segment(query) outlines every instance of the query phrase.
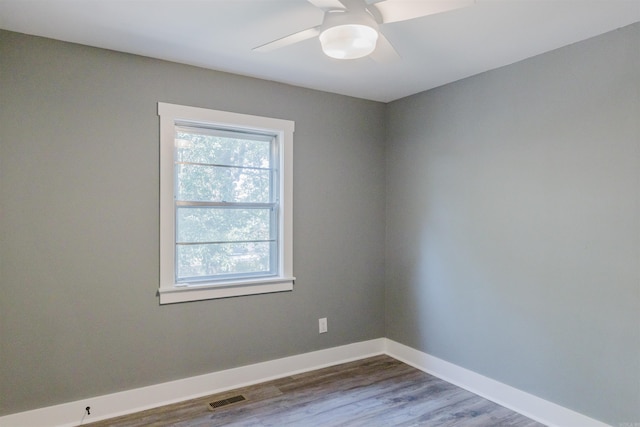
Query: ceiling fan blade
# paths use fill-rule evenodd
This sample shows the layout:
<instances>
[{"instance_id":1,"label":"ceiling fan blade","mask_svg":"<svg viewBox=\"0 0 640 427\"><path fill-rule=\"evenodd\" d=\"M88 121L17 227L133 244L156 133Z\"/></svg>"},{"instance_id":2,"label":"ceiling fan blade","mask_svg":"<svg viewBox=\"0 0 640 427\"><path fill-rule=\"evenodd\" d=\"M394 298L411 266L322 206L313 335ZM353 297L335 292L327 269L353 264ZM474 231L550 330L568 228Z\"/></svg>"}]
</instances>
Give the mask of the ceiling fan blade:
<instances>
[{"instance_id":1,"label":"ceiling fan blade","mask_svg":"<svg viewBox=\"0 0 640 427\"><path fill-rule=\"evenodd\" d=\"M323 11L332 10L342 9L343 11L347 7L339 0L307 0L307 1Z\"/></svg>"},{"instance_id":2,"label":"ceiling fan blade","mask_svg":"<svg viewBox=\"0 0 640 427\"><path fill-rule=\"evenodd\" d=\"M262 52L268 52L315 37L320 34L319 27L314 27L289 35L259 46L252 49L253 51Z\"/></svg>"},{"instance_id":3,"label":"ceiling fan blade","mask_svg":"<svg viewBox=\"0 0 640 427\"><path fill-rule=\"evenodd\" d=\"M375 8L380 14L382 18L382 23L390 23L403 21L452 10L473 5L476 0L367 0L371 8Z\"/></svg>"},{"instance_id":4,"label":"ceiling fan blade","mask_svg":"<svg viewBox=\"0 0 640 427\"><path fill-rule=\"evenodd\" d=\"M368 56L376 62L382 63L396 61L400 59L400 56L396 50L386 37L379 31L379 34L375 50Z\"/></svg>"}]
</instances>

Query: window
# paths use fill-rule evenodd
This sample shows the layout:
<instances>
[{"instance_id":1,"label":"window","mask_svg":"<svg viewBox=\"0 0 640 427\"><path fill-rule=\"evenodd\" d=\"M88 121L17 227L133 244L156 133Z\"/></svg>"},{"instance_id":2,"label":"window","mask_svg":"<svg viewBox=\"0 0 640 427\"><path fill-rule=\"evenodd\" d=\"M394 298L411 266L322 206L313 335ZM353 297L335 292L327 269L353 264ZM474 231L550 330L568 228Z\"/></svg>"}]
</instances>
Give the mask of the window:
<instances>
[{"instance_id":1,"label":"window","mask_svg":"<svg viewBox=\"0 0 640 427\"><path fill-rule=\"evenodd\" d=\"M292 290L294 279L292 269L292 139L295 122L164 103L159 103L160 129L160 304Z\"/></svg>"}]
</instances>

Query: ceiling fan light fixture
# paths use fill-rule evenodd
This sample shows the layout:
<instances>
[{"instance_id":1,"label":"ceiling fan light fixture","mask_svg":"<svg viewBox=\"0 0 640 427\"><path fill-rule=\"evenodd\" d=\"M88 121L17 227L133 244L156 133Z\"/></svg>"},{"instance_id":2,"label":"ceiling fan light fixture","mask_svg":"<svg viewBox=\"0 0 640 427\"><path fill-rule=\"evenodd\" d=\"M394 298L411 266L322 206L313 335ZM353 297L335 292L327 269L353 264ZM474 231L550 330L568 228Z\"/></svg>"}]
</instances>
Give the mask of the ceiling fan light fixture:
<instances>
[{"instance_id":1,"label":"ceiling fan light fixture","mask_svg":"<svg viewBox=\"0 0 640 427\"><path fill-rule=\"evenodd\" d=\"M337 59L355 59L367 56L375 50L378 37L377 30L368 25L356 24L346 24L335 26L328 28L321 33L319 37L323 51L327 56Z\"/></svg>"}]
</instances>

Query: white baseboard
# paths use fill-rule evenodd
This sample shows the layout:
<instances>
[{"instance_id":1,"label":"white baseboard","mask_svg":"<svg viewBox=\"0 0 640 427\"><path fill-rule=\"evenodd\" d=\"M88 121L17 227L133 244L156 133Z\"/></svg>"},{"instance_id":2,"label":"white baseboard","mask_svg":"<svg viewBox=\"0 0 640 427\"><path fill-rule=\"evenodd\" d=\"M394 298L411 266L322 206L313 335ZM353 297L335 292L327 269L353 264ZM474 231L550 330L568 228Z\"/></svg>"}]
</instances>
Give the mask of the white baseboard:
<instances>
[{"instance_id":1,"label":"white baseboard","mask_svg":"<svg viewBox=\"0 0 640 427\"><path fill-rule=\"evenodd\" d=\"M250 365L150 386L4 416L0 418L0 427L16 427L20 426L39 427L70 427L111 418L165 405L251 385L291 375L381 354L386 354L401 361L549 426L558 427L611 427L606 424L507 385L388 339L380 338ZM86 416L85 411L86 406L91 406L91 415Z\"/></svg>"},{"instance_id":2,"label":"white baseboard","mask_svg":"<svg viewBox=\"0 0 640 427\"><path fill-rule=\"evenodd\" d=\"M548 426L553 427L611 427L606 424L561 406L479 374L386 338L385 353L394 358L485 398Z\"/></svg>"},{"instance_id":3,"label":"white baseboard","mask_svg":"<svg viewBox=\"0 0 640 427\"><path fill-rule=\"evenodd\" d=\"M16 427L20 426L39 427L70 427L115 417L169 404L218 393L295 374L364 358L384 353L385 340L382 338L373 340L336 347L255 364L150 386L38 409L0 417L0 427ZM87 406L91 406L91 415L87 416L85 410Z\"/></svg>"}]
</instances>

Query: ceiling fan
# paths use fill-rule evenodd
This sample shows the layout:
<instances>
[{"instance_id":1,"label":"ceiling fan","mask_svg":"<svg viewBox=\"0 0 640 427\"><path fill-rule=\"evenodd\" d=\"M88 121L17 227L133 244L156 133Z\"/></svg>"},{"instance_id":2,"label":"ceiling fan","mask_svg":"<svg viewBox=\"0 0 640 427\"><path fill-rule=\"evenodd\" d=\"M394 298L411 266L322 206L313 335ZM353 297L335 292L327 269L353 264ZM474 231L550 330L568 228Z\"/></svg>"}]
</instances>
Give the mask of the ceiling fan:
<instances>
[{"instance_id":1,"label":"ceiling fan","mask_svg":"<svg viewBox=\"0 0 640 427\"><path fill-rule=\"evenodd\" d=\"M320 25L300 31L259 46L252 50L260 52L267 52L315 37L319 37L322 49L327 56L337 59L354 59L369 56L378 61L389 61L399 57L397 52L381 31L381 25L408 20L472 5L476 0L306 0L311 4L324 11L324 19Z\"/></svg>"}]
</instances>

